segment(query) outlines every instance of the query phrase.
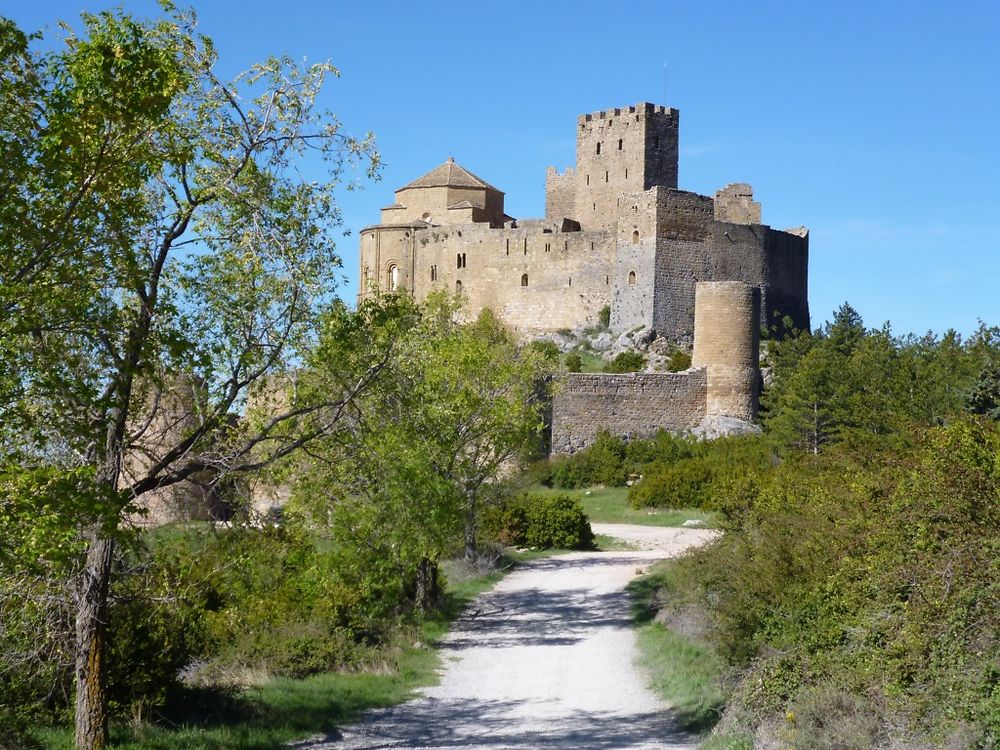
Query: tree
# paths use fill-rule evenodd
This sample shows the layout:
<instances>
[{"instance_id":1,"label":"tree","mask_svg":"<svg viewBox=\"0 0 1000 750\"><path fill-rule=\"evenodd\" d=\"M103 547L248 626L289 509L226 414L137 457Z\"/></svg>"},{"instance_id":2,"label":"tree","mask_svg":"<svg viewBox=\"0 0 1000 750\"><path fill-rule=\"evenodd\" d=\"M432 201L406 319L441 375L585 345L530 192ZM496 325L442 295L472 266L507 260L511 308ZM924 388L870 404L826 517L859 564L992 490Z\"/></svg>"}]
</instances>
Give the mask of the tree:
<instances>
[{"instance_id":1,"label":"tree","mask_svg":"<svg viewBox=\"0 0 1000 750\"><path fill-rule=\"evenodd\" d=\"M373 175L378 162L371 137L359 140L346 136L333 116L316 105L323 82L338 72L328 64L305 66L273 57L225 84L214 71L216 53L209 39L196 35L193 14L174 12L168 5L165 19L142 23L121 12L83 15L84 34L68 31L62 47L42 53L10 21L0 21L0 100L3 104L0 231L0 435L6 465L52 467L73 474L72 495L62 497L66 526L78 530L86 549L76 582L76 744L82 748L102 748L107 738L107 705L104 692L108 591L115 551L144 495L206 472L250 471L292 452L335 427L351 398L368 386L380 367L376 361L337 392L293 394L266 421L234 427L233 417L243 402L301 357L315 337L317 313L335 282L334 234L339 218L333 195L353 164ZM178 377L189 379L200 393L196 410L151 457L135 460ZM324 161L328 173L323 181L303 181L294 166L307 152Z\"/></svg>"},{"instance_id":2,"label":"tree","mask_svg":"<svg viewBox=\"0 0 1000 750\"><path fill-rule=\"evenodd\" d=\"M363 337L380 338L379 329L406 330L377 384L357 402L350 443L336 438L325 442L325 451L310 450L315 462L307 471L309 482L299 498L310 498L313 518L329 517L336 534L351 526L349 544L383 552L372 558L368 568L389 564L387 576L416 580L416 604L426 610L436 597L436 562L461 539L468 557L477 555L477 529L484 488L495 485L505 469L514 467L537 443L543 423L544 377L554 365L533 346L519 348L510 333L486 310L473 323L458 323L459 301L436 295L419 307L400 294L363 302L356 314L337 315L312 362L313 376L322 380L331 363L340 360L339 347L351 337L343 331L361 331Z\"/></svg>"}]
</instances>

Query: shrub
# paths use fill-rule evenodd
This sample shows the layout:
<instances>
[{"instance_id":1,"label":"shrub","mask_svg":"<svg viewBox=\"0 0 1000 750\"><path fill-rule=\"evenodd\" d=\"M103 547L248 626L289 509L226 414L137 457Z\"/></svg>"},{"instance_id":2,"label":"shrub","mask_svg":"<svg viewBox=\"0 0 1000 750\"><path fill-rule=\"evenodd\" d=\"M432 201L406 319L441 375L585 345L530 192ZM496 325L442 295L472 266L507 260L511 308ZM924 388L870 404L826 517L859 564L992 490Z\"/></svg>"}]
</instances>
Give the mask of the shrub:
<instances>
[{"instance_id":1,"label":"shrub","mask_svg":"<svg viewBox=\"0 0 1000 750\"><path fill-rule=\"evenodd\" d=\"M579 501L567 495L547 495L527 494L514 498L510 498L489 512L484 519L485 530L500 542L510 546L526 546L540 548L578 549L593 549L594 538L589 521Z\"/></svg>"},{"instance_id":2,"label":"shrub","mask_svg":"<svg viewBox=\"0 0 1000 750\"><path fill-rule=\"evenodd\" d=\"M713 475L703 458L687 458L668 464L661 464L655 472L644 476L640 482L632 486L629 491L629 501L634 508L649 507L673 508L694 507L702 507L706 504L707 493Z\"/></svg>"},{"instance_id":3,"label":"shrub","mask_svg":"<svg viewBox=\"0 0 1000 750\"><path fill-rule=\"evenodd\" d=\"M646 358L642 353L635 351L626 351L618 354L612 361L605 365L604 372L609 373L624 373L641 371L646 366Z\"/></svg>"},{"instance_id":4,"label":"shrub","mask_svg":"<svg viewBox=\"0 0 1000 750\"><path fill-rule=\"evenodd\" d=\"M557 363L559 359L560 355L558 347L554 342L546 340L533 341L528 344L528 348L533 351L538 352L546 360L552 363Z\"/></svg>"},{"instance_id":5,"label":"shrub","mask_svg":"<svg viewBox=\"0 0 1000 750\"><path fill-rule=\"evenodd\" d=\"M579 373L582 369L582 359L578 353L572 352L574 353L567 354L565 358L565 364L567 372Z\"/></svg>"},{"instance_id":6,"label":"shrub","mask_svg":"<svg viewBox=\"0 0 1000 750\"><path fill-rule=\"evenodd\" d=\"M691 368L692 360L691 354L678 349L672 349L667 360L667 370L670 372L681 372Z\"/></svg>"},{"instance_id":7,"label":"shrub","mask_svg":"<svg viewBox=\"0 0 1000 750\"><path fill-rule=\"evenodd\" d=\"M626 478L625 455L625 445L623 440L605 431L599 431L592 445L570 456L556 460L551 466L550 479L546 484L563 489L572 489L595 485L624 486Z\"/></svg>"},{"instance_id":8,"label":"shrub","mask_svg":"<svg viewBox=\"0 0 1000 750\"><path fill-rule=\"evenodd\" d=\"M610 325L611 310L609 305L604 305L598 312L597 316L599 325L606 328Z\"/></svg>"}]
</instances>

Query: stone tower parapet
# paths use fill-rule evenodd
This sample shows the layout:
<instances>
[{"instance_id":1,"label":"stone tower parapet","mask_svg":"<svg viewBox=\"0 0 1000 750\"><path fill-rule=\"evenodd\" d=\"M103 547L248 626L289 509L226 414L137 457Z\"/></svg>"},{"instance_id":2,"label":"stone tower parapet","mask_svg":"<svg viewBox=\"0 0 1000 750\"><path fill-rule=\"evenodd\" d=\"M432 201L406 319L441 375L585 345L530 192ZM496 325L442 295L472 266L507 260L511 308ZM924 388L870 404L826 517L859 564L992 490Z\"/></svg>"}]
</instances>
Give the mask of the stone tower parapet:
<instances>
[{"instance_id":1,"label":"stone tower parapet","mask_svg":"<svg viewBox=\"0 0 1000 750\"><path fill-rule=\"evenodd\" d=\"M694 344L692 367L705 367L707 371L706 402L706 414L733 417L748 421L753 420L757 415L759 383L759 331L760 289L739 281L699 282L695 291Z\"/></svg>"}]
</instances>

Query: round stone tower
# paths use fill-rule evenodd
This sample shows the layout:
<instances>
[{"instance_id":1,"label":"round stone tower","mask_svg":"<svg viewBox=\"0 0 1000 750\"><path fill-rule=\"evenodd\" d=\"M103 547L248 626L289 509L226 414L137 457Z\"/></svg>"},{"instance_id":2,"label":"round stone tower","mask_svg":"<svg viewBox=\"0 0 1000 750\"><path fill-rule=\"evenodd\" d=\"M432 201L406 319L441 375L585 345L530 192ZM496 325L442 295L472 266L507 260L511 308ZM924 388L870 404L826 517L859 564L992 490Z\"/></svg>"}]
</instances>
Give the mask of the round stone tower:
<instances>
[{"instance_id":1,"label":"round stone tower","mask_svg":"<svg viewBox=\"0 0 1000 750\"><path fill-rule=\"evenodd\" d=\"M759 370L759 323L760 289L743 282L726 281L722 282L701 282L696 285L695 298L693 366L707 368L707 415L721 415L751 421L757 414L760 375Z\"/></svg>"}]
</instances>

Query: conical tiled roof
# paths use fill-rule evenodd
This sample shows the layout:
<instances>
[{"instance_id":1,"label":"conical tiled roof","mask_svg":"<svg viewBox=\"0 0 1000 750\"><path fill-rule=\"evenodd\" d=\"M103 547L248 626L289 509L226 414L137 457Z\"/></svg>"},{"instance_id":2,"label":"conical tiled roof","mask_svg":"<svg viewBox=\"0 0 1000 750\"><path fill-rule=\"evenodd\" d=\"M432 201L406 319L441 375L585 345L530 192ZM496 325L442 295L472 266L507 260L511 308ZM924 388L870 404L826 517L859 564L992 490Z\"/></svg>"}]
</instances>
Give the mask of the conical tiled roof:
<instances>
[{"instance_id":1,"label":"conical tiled roof","mask_svg":"<svg viewBox=\"0 0 1000 750\"><path fill-rule=\"evenodd\" d=\"M401 188L403 190L412 188L441 187L482 188L502 192L456 163L450 156L446 162L419 178Z\"/></svg>"}]
</instances>

